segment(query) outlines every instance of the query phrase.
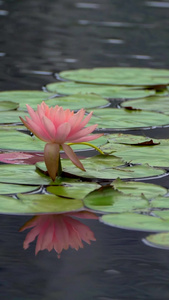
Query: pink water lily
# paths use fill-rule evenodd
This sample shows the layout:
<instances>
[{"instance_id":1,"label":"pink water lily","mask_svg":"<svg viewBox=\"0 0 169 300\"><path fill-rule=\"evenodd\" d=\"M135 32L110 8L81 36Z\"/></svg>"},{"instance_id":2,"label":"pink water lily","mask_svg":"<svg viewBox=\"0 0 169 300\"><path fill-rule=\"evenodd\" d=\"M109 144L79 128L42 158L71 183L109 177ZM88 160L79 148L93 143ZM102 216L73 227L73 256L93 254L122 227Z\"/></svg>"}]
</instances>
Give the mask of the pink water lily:
<instances>
[{"instance_id":1,"label":"pink water lily","mask_svg":"<svg viewBox=\"0 0 169 300\"><path fill-rule=\"evenodd\" d=\"M47 249L50 252L53 248L57 252L59 257L63 249L67 250L70 247L76 249L83 248L82 240L89 244L96 240L93 233L89 227L74 218L74 217L86 219L99 219L94 213L83 211L84 212L67 213L63 214L39 215L34 217L27 222L19 231L23 231L26 229L32 228L30 232L26 236L23 246L24 250L28 248L30 243L35 240L36 237L38 237L36 242L35 255L41 250Z\"/></svg>"},{"instance_id":2,"label":"pink water lily","mask_svg":"<svg viewBox=\"0 0 169 300\"><path fill-rule=\"evenodd\" d=\"M28 104L27 108L30 118L26 116L26 120L20 117L21 120L28 129L36 136L40 139L47 143L44 149L44 157L46 166L50 176L54 181L57 174L59 166L59 160L60 156L59 154L60 148L64 150L66 154L77 167L85 171L84 167L72 149L67 143L76 143L87 142L99 138L103 134L97 134L89 135L97 128L97 124L84 128L89 121L92 115L92 112L85 117L85 110L83 109L79 110L76 114L68 109L65 110L57 105L54 107L50 107L44 102L37 106L37 111L34 111Z\"/></svg>"}]
</instances>

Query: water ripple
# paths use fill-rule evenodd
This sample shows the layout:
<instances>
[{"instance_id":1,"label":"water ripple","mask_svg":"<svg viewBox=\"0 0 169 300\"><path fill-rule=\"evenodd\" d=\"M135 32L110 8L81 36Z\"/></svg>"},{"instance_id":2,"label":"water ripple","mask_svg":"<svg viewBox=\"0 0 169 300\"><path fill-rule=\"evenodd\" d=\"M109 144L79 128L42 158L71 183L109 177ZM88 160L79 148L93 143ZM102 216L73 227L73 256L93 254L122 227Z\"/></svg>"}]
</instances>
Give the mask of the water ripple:
<instances>
[{"instance_id":1,"label":"water ripple","mask_svg":"<svg viewBox=\"0 0 169 300\"><path fill-rule=\"evenodd\" d=\"M151 1L147 1L144 3L148 6L160 8L169 8L169 2L161 2Z\"/></svg>"},{"instance_id":2,"label":"water ripple","mask_svg":"<svg viewBox=\"0 0 169 300\"><path fill-rule=\"evenodd\" d=\"M77 3L76 2L75 7L79 8L92 9L96 9L100 8L100 5L95 3Z\"/></svg>"}]
</instances>

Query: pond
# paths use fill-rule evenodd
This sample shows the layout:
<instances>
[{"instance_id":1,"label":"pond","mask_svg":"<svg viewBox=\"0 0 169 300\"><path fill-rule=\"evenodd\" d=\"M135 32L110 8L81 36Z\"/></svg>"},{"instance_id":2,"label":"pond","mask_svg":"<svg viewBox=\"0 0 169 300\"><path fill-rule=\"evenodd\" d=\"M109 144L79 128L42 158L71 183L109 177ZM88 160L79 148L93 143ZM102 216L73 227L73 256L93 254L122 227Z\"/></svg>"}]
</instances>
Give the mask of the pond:
<instances>
[{"instance_id":1,"label":"pond","mask_svg":"<svg viewBox=\"0 0 169 300\"><path fill-rule=\"evenodd\" d=\"M79 2L75 0L32 0L28 1L8 0L0 1L1 39L0 57L1 63L1 91L26 90L41 90L45 86L56 81L56 73L63 71L85 68L118 67L130 67L166 69L169 67L169 57L168 52L169 46L168 33L169 19L168 21L169 1L112 0ZM28 231L18 232L29 219L30 221L30 216L1 214L0 219L1 226L0 243L1 264L0 269L0 281L2 300L38 300L53 299L66 300L71 299L80 300L127 300L131 299L168 300L169 296L168 280L169 276L169 251L149 246L142 241L151 233L117 228L103 223L91 218L80 220L91 229L89 236L92 244L84 243L84 248L77 251L73 249L63 250L59 256L55 251L39 251L35 257L36 242L31 243L28 249L23 250L23 243ZM132 130L128 129L125 133L163 139L168 139L169 127L157 128ZM164 176L141 181L157 184L169 189L168 176ZM1 164L1 183L5 178L5 172ZM13 175L12 168L9 175ZM120 128L115 133L121 132ZM20 199L24 201L24 197Z\"/></svg>"}]
</instances>

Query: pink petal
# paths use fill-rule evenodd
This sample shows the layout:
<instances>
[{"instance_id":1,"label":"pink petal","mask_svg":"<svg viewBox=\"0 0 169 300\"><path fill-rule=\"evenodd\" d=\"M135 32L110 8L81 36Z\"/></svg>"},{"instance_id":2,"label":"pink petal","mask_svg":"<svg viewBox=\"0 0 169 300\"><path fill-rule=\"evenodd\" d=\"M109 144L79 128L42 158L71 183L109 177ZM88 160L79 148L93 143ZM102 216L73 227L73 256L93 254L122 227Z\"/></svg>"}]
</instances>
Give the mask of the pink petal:
<instances>
[{"instance_id":1,"label":"pink petal","mask_svg":"<svg viewBox=\"0 0 169 300\"><path fill-rule=\"evenodd\" d=\"M44 152L44 158L45 162L49 175L52 179L54 181L56 177L58 169L59 163L60 153L59 155L60 146L58 144L54 143L48 143L45 145Z\"/></svg>"},{"instance_id":2,"label":"pink petal","mask_svg":"<svg viewBox=\"0 0 169 300\"><path fill-rule=\"evenodd\" d=\"M97 126L97 124L93 124L95 125L92 125L79 131L76 133L70 136L70 135L68 136L67 141L72 142L70 141L74 142L73 141L88 135L89 134L94 131Z\"/></svg>"},{"instance_id":3,"label":"pink petal","mask_svg":"<svg viewBox=\"0 0 169 300\"><path fill-rule=\"evenodd\" d=\"M73 143L77 143L86 142L97 139L98 138L104 135L105 134L94 134L92 135L91 135L77 139L73 140Z\"/></svg>"},{"instance_id":4,"label":"pink petal","mask_svg":"<svg viewBox=\"0 0 169 300\"><path fill-rule=\"evenodd\" d=\"M61 144L65 142L69 133L71 129L70 124L66 122L66 123L61 124L57 129L57 131L55 139L58 144Z\"/></svg>"},{"instance_id":5,"label":"pink petal","mask_svg":"<svg viewBox=\"0 0 169 300\"><path fill-rule=\"evenodd\" d=\"M37 124L41 123L38 115L32 108L32 107L27 104L26 105L27 109L30 116L32 120L33 121Z\"/></svg>"},{"instance_id":6,"label":"pink petal","mask_svg":"<svg viewBox=\"0 0 169 300\"><path fill-rule=\"evenodd\" d=\"M85 171L85 170L82 164L75 153L74 153L72 149L69 145L63 144L61 145L66 154L73 163L76 166L82 170Z\"/></svg>"},{"instance_id":7,"label":"pink petal","mask_svg":"<svg viewBox=\"0 0 169 300\"><path fill-rule=\"evenodd\" d=\"M50 136L51 140L53 140L54 142L56 134L56 130L54 125L52 121L45 116L43 116L42 121L43 124L45 129L46 129L47 134Z\"/></svg>"}]
</instances>

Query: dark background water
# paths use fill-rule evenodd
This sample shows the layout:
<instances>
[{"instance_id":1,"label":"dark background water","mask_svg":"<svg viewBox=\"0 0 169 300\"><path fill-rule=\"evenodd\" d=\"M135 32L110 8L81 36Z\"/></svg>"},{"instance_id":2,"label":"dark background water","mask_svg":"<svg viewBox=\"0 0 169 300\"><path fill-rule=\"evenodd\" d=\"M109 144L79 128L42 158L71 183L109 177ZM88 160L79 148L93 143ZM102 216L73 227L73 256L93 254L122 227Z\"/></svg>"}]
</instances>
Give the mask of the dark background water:
<instances>
[{"instance_id":1,"label":"dark background water","mask_svg":"<svg viewBox=\"0 0 169 300\"><path fill-rule=\"evenodd\" d=\"M53 73L70 69L112 66L125 66L165 68L169 68L169 1L115 0L100 0L79 2L75 0L54 0L0 1L0 60L1 64L0 73L0 90L41 89L43 85L54 81ZM63 251L59 260L54 250L50 253L43 251L34 257L34 242L26 252L22 248L25 232L19 233L19 229L28 218L16 216L1 216L0 221L0 294L2 300L81 300L127 300L146 299L169 300L169 251L151 248L143 244L141 240L147 233L136 232L118 229L104 225L95 221L85 221L94 232L97 239L91 246L85 245L84 249L77 251L73 250ZM168 129L146 131L147 135L168 138ZM154 182L169 187L168 177Z\"/></svg>"}]
</instances>

